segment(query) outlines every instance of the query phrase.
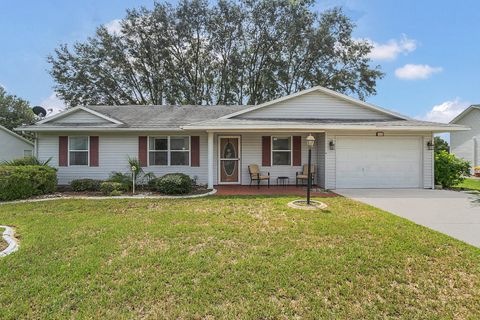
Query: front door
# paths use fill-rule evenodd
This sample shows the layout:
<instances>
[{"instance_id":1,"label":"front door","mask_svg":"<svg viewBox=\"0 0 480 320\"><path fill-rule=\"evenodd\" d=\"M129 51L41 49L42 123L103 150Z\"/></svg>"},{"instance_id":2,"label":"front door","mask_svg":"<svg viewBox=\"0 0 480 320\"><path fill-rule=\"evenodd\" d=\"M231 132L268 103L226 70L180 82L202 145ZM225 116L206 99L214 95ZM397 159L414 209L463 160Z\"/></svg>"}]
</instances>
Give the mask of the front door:
<instances>
[{"instance_id":1,"label":"front door","mask_svg":"<svg viewBox=\"0 0 480 320\"><path fill-rule=\"evenodd\" d=\"M220 136L219 139L219 184L240 184L240 136Z\"/></svg>"}]
</instances>

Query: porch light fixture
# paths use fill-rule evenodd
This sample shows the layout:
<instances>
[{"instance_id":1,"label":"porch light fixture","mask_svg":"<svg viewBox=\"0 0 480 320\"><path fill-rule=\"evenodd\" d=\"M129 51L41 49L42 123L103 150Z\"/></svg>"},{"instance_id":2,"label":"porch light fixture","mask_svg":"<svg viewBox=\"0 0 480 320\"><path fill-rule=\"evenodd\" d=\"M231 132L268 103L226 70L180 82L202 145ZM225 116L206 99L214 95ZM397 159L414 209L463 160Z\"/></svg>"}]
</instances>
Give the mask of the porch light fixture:
<instances>
[{"instance_id":1,"label":"porch light fixture","mask_svg":"<svg viewBox=\"0 0 480 320\"><path fill-rule=\"evenodd\" d=\"M329 143L329 149L331 150L335 150L335 142L332 140L330 140Z\"/></svg>"},{"instance_id":2,"label":"porch light fixture","mask_svg":"<svg viewBox=\"0 0 480 320\"><path fill-rule=\"evenodd\" d=\"M427 142L427 146L428 150L434 150L435 145L434 144L431 140Z\"/></svg>"},{"instance_id":3,"label":"porch light fixture","mask_svg":"<svg viewBox=\"0 0 480 320\"><path fill-rule=\"evenodd\" d=\"M307 190L307 205L310 205L311 183L312 185L311 166L311 151L313 147L315 142L315 138L310 134L309 134L306 139L308 148L308 166L307 173L308 177Z\"/></svg>"},{"instance_id":4,"label":"porch light fixture","mask_svg":"<svg viewBox=\"0 0 480 320\"><path fill-rule=\"evenodd\" d=\"M381 137L385 136L384 135L384 132L379 132L381 131L377 132L376 131L376 136Z\"/></svg>"},{"instance_id":5,"label":"porch light fixture","mask_svg":"<svg viewBox=\"0 0 480 320\"><path fill-rule=\"evenodd\" d=\"M310 150L314 145L315 141L315 139L310 133L309 136L306 137L307 145Z\"/></svg>"}]
</instances>

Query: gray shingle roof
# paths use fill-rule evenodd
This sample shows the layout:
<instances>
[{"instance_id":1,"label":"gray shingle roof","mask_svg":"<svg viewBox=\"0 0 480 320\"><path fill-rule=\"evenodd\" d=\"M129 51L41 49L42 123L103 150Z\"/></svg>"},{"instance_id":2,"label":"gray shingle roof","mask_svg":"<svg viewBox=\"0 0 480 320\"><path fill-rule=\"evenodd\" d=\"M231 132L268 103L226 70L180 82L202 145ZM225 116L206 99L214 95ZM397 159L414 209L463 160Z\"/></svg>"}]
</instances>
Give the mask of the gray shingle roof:
<instances>
[{"instance_id":1,"label":"gray shingle roof","mask_svg":"<svg viewBox=\"0 0 480 320\"><path fill-rule=\"evenodd\" d=\"M142 128L177 128L184 125L207 120L212 120L242 110L250 106L225 106L221 105L211 106L195 106L191 105L179 106L157 106L86 106L90 109L120 121L126 124L119 127Z\"/></svg>"},{"instance_id":2,"label":"gray shingle roof","mask_svg":"<svg viewBox=\"0 0 480 320\"><path fill-rule=\"evenodd\" d=\"M188 125L184 127L185 129L218 128L230 128L234 129L239 128L256 127L273 128L303 128L307 129L311 127L318 127L342 129L342 127L349 128L369 128L373 129L380 128L397 128L400 130L407 127L427 128L426 131L434 127L436 131L443 128L448 129L459 129L464 128L463 126L417 120L362 120L326 119L244 119L231 119L219 119L200 122Z\"/></svg>"},{"instance_id":3,"label":"gray shingle roof","mask_svg":"<svg viewBox=\"0 0 480 320\"><path fill-rule=\"evenodd\" d=\"M26 127L22 129L31 130L48 130L53 131L62 129L69 131L94 129L111 131L120 130L162 131L177 130L201 130L216 129L223 130L280 129L299 129L303 130L318 129L329 130L333 129L386 130L420 130L440 132L466 130L463 126L414 120L380 120L358 119L351 120L335 119L241 119L237 118L219 119L222 117L240 111L250 106L195 106L191 105L181 106L131 106L87 106L88 109L118 121L123 124L107 123L75 123L49 122Z\"/></svg>"}]
</instances>

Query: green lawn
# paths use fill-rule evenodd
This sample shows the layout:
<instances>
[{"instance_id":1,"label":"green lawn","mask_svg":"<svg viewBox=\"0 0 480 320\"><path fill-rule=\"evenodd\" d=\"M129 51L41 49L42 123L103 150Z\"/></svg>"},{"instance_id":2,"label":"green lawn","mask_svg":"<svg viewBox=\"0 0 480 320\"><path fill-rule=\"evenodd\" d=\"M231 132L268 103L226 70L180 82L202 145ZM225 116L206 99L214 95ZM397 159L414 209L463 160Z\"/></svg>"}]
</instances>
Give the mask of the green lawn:
<instances>
[{"instance_id":1,"label":"green lawn","mask_svg":"<svg viewBox=\"0 0 480 320\"><path fill-rule=\"evenodd\" d=\"M21 242L19 251L0 260L0 318L94 318L243 319L302 318L480 318L480 250L382 211L341 197L321 199L330 206L327 212L306 212L285 207L292 198L211 197L185 200L107 200L103 201L69 200L0 206L0 223L15 226Z\"/></svg>"},{"instance_id":2,"label":"green lawn","mask_svg":"<svg viewBox=\"0 0 480 320\"><path fill-rule=\"evenodd\" d=\"M480 190L480 179L476 179L468 178L461 183L456 186L456 188L467 189L476 190Z\"/></svg>"}]
</instances>

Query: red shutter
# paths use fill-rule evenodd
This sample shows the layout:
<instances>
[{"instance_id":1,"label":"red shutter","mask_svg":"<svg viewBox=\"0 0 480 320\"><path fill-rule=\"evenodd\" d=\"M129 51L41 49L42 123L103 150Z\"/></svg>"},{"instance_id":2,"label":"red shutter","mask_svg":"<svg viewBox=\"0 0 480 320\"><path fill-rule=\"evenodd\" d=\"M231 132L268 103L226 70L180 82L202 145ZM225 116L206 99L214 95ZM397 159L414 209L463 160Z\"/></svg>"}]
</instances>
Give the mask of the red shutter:
<instances>
[{"instance_id":1,"label":"red shutter","mask_svg":"<svg viewBox=\"0 0 480 320\"><path fill-rule=\"evenodd\" d=\"M191 166L194 167L199 167L200 165L200 137L198 136L191 136Z\"/></svg>"},{"instance_id":2,"label":"red shutter","mask_svg":"<svg viewBox=\"0 0 480 320\"><path fill-rule=\"evenodd\" d=\"M59 136L59 152L58 165L63 167L68 166L68 136Z\"/></svg>"},{"instance_id":3,"label":"red shutter","mask_svg":"<svg viewBox=\"0 0 480 320\"><path fill-rule=\"evenodd\" d=\"M90 136L90 166L93 167L98 167L99 165L99 137L97 136Z\"/></svg>"},{"instance_id":4,"label":"red shutter","mask_svg":"<svg viewBox=\"0 0 480 320\"><path fill-rule=\"evenodd\" d=\"M147 158L148 154L147 143L147 137L145 136L139 136L139 141L138 158L141 166L143 167L147 167L148 165Z\"/></svg>"},{"instance_id":5,"label":"red shutter","mask_svg":"<svg viewBox=\"0 0 480 320\"><path fill-rule=\"evenodd\" d=\"M269 136L262 136L262 166L271 166L271 137Z\"/></svg>"},{"instance_id":6,"label":"red shutter","mask_svg":"<svg viewBox=\"0 0 480 320\"><path fill-rule=\"evenodd\" d=\"M301 136L293 136L293 166L300 166L302 165L301 152L301 145L302 141Z\"/></svg>"}]
</instances>

